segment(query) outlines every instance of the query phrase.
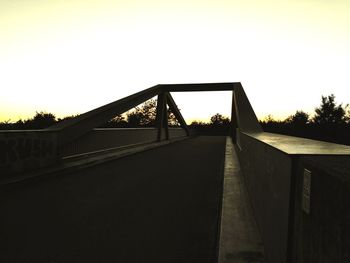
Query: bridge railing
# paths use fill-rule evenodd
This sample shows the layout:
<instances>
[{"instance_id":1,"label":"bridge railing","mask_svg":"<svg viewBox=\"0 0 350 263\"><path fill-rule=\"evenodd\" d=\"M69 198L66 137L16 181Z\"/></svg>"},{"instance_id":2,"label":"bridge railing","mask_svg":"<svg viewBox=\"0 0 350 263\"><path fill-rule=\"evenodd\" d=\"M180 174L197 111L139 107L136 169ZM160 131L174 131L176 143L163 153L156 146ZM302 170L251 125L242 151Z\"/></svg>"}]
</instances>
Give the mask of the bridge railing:
<instances>
[{"instance_id":1,"label":"bridge railing","mask_svg":"<svg viewBox=\"0 0 350 263\"><path fill-rule=\"evenodd\" d=\"M65 157L73 155L87 153L97 151L116 149L127 145L135 145L143 143L150 143L158 141L158 128L95 128L76 140L61 149L61 156ZM177 138L186 136L186 131L181 128L169 128L168 132L169 134L169 139ZM167 140L164 127L161 135L160 140Z\"/></svg>"},{"instance_id":2,"label":"bridge railing","mask_svg":"<svg viewBox=\"0 0 350 263\"><path fill-rule=\"evenodd\" d=\"M59 157L58 133L54 131L40 130L26 130L24 131L0 131L0 173L1 177L26 171L37 169L56 164Z\"/></svg>"},{"instance_id":3,"label":"bridge railing","mask_svg":"<svg viewBox=\"0 0 350 263\"><path fill-rule=\"evenodd\" d=\"M268 262L348 262L350 257L350 213L348 208L350 204L350 147L276 134L264 133L240 83L208 83L206 84L172 84L158 85L103 106L45 130L35 131L8 131L0 132L0 170L1 176L17 172L21 172L53 165L59 161L62 156L81 152L118 147L122 141L127 144L146 140L168 140L172 135L181 136L180 132L174 135L167 125L167 104L183 127L182 134L188 136L190 132L170 93L180 91L212 91L227 90L232 91L232 137L237 146L238 155L249 192L254 212L264 243ZM149 130L128 131L118 131L94 129L107 121L149 99L158 95L156 128Z\"/></svg>"},{"instance_id":4,"label":"bridge railing","mask_svg":"<svg viewBox=\"0 0 350 263\"><path fill-rule=\"evenodd\" d=\"M158 95L157 104L156 129L152 131L138 130L143 132L133 132L129 133L132 142L138 141L142 138L149 142L151 133L157 132L154 140L170 139L169 135L175 132L168 127L167 106L177 119L185 132L185 136L189 136L190 132L185 121L171 96L170 92L184 91L233 90L235 86L240 87L240 83L208 83L206 84L167 84L157 85L85 113L69 120L64 121L46 129L38 131L8 131L0 132L0 166L0 170L2 174L10 174L24 172L49 166L59 162L62 156L68 153L75 153L85 148L90 151L94 147L101 149L102 145L108 149L117 146L126 132L115 131L104 132L109 136L105 138L100 136L103 132L93 129L105 123L116 116L125 112L153 97ZM50 153L45 150L46 145L50 145ZM22 149L26 149L26 154L22 154ZM109 145L103 145L107 139ZM98 138L101 143L93 139ZM91 146L94 142L97 146Z\"/></svg>"},{"instance_id":5,"label":"bridge railing","mask_svg":"<svg viewBox=\"0 0 350 263\"><path fill-rule=\"evenodd\" d=\"M350 247L350 223L349 219L350 212L347 206L349 202L343 200L350 200L350 176L349 172L350 164L350 147L342 145L270 133L260 132L255 133L238 131L237 146L238 155L258 226L262 237L268 262L344 262ZM348 250L343 250L345 245ZM334 259L339 256L339 260Z\"/></svg>"}]
</instances>

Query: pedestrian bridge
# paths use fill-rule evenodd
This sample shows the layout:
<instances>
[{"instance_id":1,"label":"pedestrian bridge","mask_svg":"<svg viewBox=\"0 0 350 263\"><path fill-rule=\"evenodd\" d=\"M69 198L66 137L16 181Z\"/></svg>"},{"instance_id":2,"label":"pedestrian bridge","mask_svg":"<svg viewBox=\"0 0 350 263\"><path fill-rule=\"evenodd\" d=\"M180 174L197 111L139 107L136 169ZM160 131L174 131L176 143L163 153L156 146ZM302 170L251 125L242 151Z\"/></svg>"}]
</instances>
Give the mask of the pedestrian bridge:
<instances>
[{"instance_id":1,"label":"pedestrian bridge","mask_svg":"<svg viewBox=\"0 0 350 263\"><path fill-rule=\"evenodd\" d=\"M44 130L0 132L0 237L0 262L350 262L350 147L341 145L263 132L240 83L193 84L158 85L78 116ZM172 92L232 90L231 130L229 136L199 136L187 126L171 95ZM155 96L158 96L156 127L144 129L102 129L97 126ZM168 127L168 106L182 127L176 128Z\"/></svg>"}]
</instances>

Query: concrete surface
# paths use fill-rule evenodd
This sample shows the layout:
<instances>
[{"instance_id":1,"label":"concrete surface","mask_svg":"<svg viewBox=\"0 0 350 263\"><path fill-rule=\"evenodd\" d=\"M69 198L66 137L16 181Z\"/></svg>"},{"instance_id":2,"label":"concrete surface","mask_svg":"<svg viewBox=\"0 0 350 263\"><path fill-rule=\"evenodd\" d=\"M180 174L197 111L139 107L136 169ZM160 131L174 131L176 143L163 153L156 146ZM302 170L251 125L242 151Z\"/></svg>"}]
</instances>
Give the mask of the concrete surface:
<instances>
[{"instance_id":1,"label":"concrete surface","mask_svg":"<svg viewBox=\"0 0 350 263\"><path fill-rule=\"evenodd\" d=\"M33 170L45 167L57 162L58 156L58 150L57 135L53 132L41 130L13 131L15 130L5 130L0 132L0 178L7 175L11 175L25 171Z\"/></svg>"},{"instance_id":2,"label":"concrete surface","mask_svg":"<svg viewBox=\"0 0 350 263\"><path fill-rule=\"evenodd\" d=\"M349 218L349 186L350 174L349 169L350 147L342 145L283 135L268 133L248 133L240 132L239 137L239 158L257 222L263 240L267 261L272 263L291 262L350 262ZM311 188L308 198L304 193L304 169L311 171ZM302 210L305 203L310 207L309 212Z\"/></svg>"},{"instance_id":3,"label":"concrete surface","mask_svg":"<svg viewBox=\"0 0 350 263\"><path fill-rule=\"evenodd\" d=\"M170 144L176 142L190 138L188 137L180 137L169 140L157 142L129 145L107 149L101 151L89 152L82 154L75 155L69 156L62 158L59 162L54 165L39 170L35 170L31 172L23 173L16 175L4 176L0 177L0 186L6 184L18 182L26 180L40 180L40 177L44 177L62 175L62 174L75 172L79 170L85 169L92 166L114 160L134 154Z\"/></svg>"},{"instance_id":4,"label":"concrete surface","mask_svg":"<svg viewBox=\"0 0 350 263\"><path fill-rule=\"evenodd\" d=\"M248 135L241 133L240 138L241 149L238 149L238 154L240 165L245 181L258 227L264 244L265 256L268 263L281 263L286 262L289 255L289 242L290 210L292 178L292 158L285 153L275 148Z\"/></svg>"},{"instance_id":5,"label":"concrete surface","mask_svg":"<svg viewBox=\"0 0 350 263\"><path fill-rule=\"evenodd\" d=\"M66 156L105 149L115 147L119 147L132 144L151 142L157 142L157 137L158 129L154 128L97 128L90 131L86 134L74 141L66 145L60 152L61 156ZM169 128L169 137L172 138L187 136L185 130L181 128ZM162 135L162 139L165 139L165 132L163 128Z\"/></svg>"},{"instance_id":6,"label":"concrete surface","mask_svg":"<svg viewBox=\"0 0 350 263\"><path fill-rule=\"evenodd\" d=\"M242 133L253 138L261 142L271 146L287 154L292 155L350 155L350 146L320 141L290 136L264 132L259 133Z\"/></svg>"},{"instance_id":7,"label":"concrete surface","mask_svg":"<svg viewBox=\"0 0 350 263\"><path fill-rule=\"evenodd\" d=\"M243 177L240 168L237 156L230 137L227 137L226 144L224 182L221 221L219 256L219 263L239 263L264 262L264 251L262 241L253 214Z\"/></svg>"},{"instance_id":8,"label":"concrete surface","mask_svg":"<svg viewBox=\"0 0 350 263\"><path fill-rule=\"evenodd\" d=\"M217 258L217 247L219 216L222 188L225 141L225 137L198 137L143 152L61 176L49 177L34 181L25 181L0 187L0 262L124 262L168 262L192 262L196 263L215 262Z\"/></svg>"},{"instance_id":9,"label":"concrete surface","mask_svg":"<svg viewBox=\"0 0 350 263\"><path fill-rule=\"evenodd\" d=\"M326 263L330 262L335 263L341 263L350 262L350 160L350 156L304 156L299 159L295 175L296 180L296 184L294 208L294 231L293 258L292 262L302 263L311 262ZM303 188L303 177L304 169L311 171L310 213L305 213L302 208Z\"/></svg>"}]
</instances>

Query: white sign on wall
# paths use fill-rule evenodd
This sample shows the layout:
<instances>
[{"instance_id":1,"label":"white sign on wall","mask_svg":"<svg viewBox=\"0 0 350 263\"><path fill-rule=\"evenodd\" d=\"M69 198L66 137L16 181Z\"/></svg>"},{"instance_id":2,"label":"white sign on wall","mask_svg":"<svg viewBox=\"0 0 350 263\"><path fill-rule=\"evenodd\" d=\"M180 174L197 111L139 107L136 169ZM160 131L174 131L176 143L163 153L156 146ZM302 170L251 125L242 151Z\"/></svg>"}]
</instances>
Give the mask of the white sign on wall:
<instances>
[{"instance_id":1,"label":"white sign on wall","mask_svg":"<svg viewBox=\"0 0 350 263\"><path fill-rule=\"evenodd\" d=\"M310 206L311 188L311 173L309 170L305 169L304 168L303 178L303 182L302 199L302 209L305 213L310 214Z\"/></svg>"}]
</instances>

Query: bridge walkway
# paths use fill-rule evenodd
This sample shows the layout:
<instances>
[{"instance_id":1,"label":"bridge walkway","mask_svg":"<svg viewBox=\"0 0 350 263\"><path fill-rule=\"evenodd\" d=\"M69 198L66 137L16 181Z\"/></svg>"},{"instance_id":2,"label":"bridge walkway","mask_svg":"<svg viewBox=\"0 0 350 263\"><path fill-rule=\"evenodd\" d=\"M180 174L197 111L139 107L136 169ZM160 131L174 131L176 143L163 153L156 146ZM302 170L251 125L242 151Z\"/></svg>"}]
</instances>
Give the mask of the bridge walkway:
<instances>
[{"instance_id":1,"label":"bridge walkway","mask_svg":"<svg viewBox=\"0 0 350 263\"><path fill-rule=\"evenodd\" d=\"M0 190L0 262L202 262L215 262L218 255L218 238L226 137L197 137L147 151L68 174L4 186Z\"/></svg>"}]
</instances>

